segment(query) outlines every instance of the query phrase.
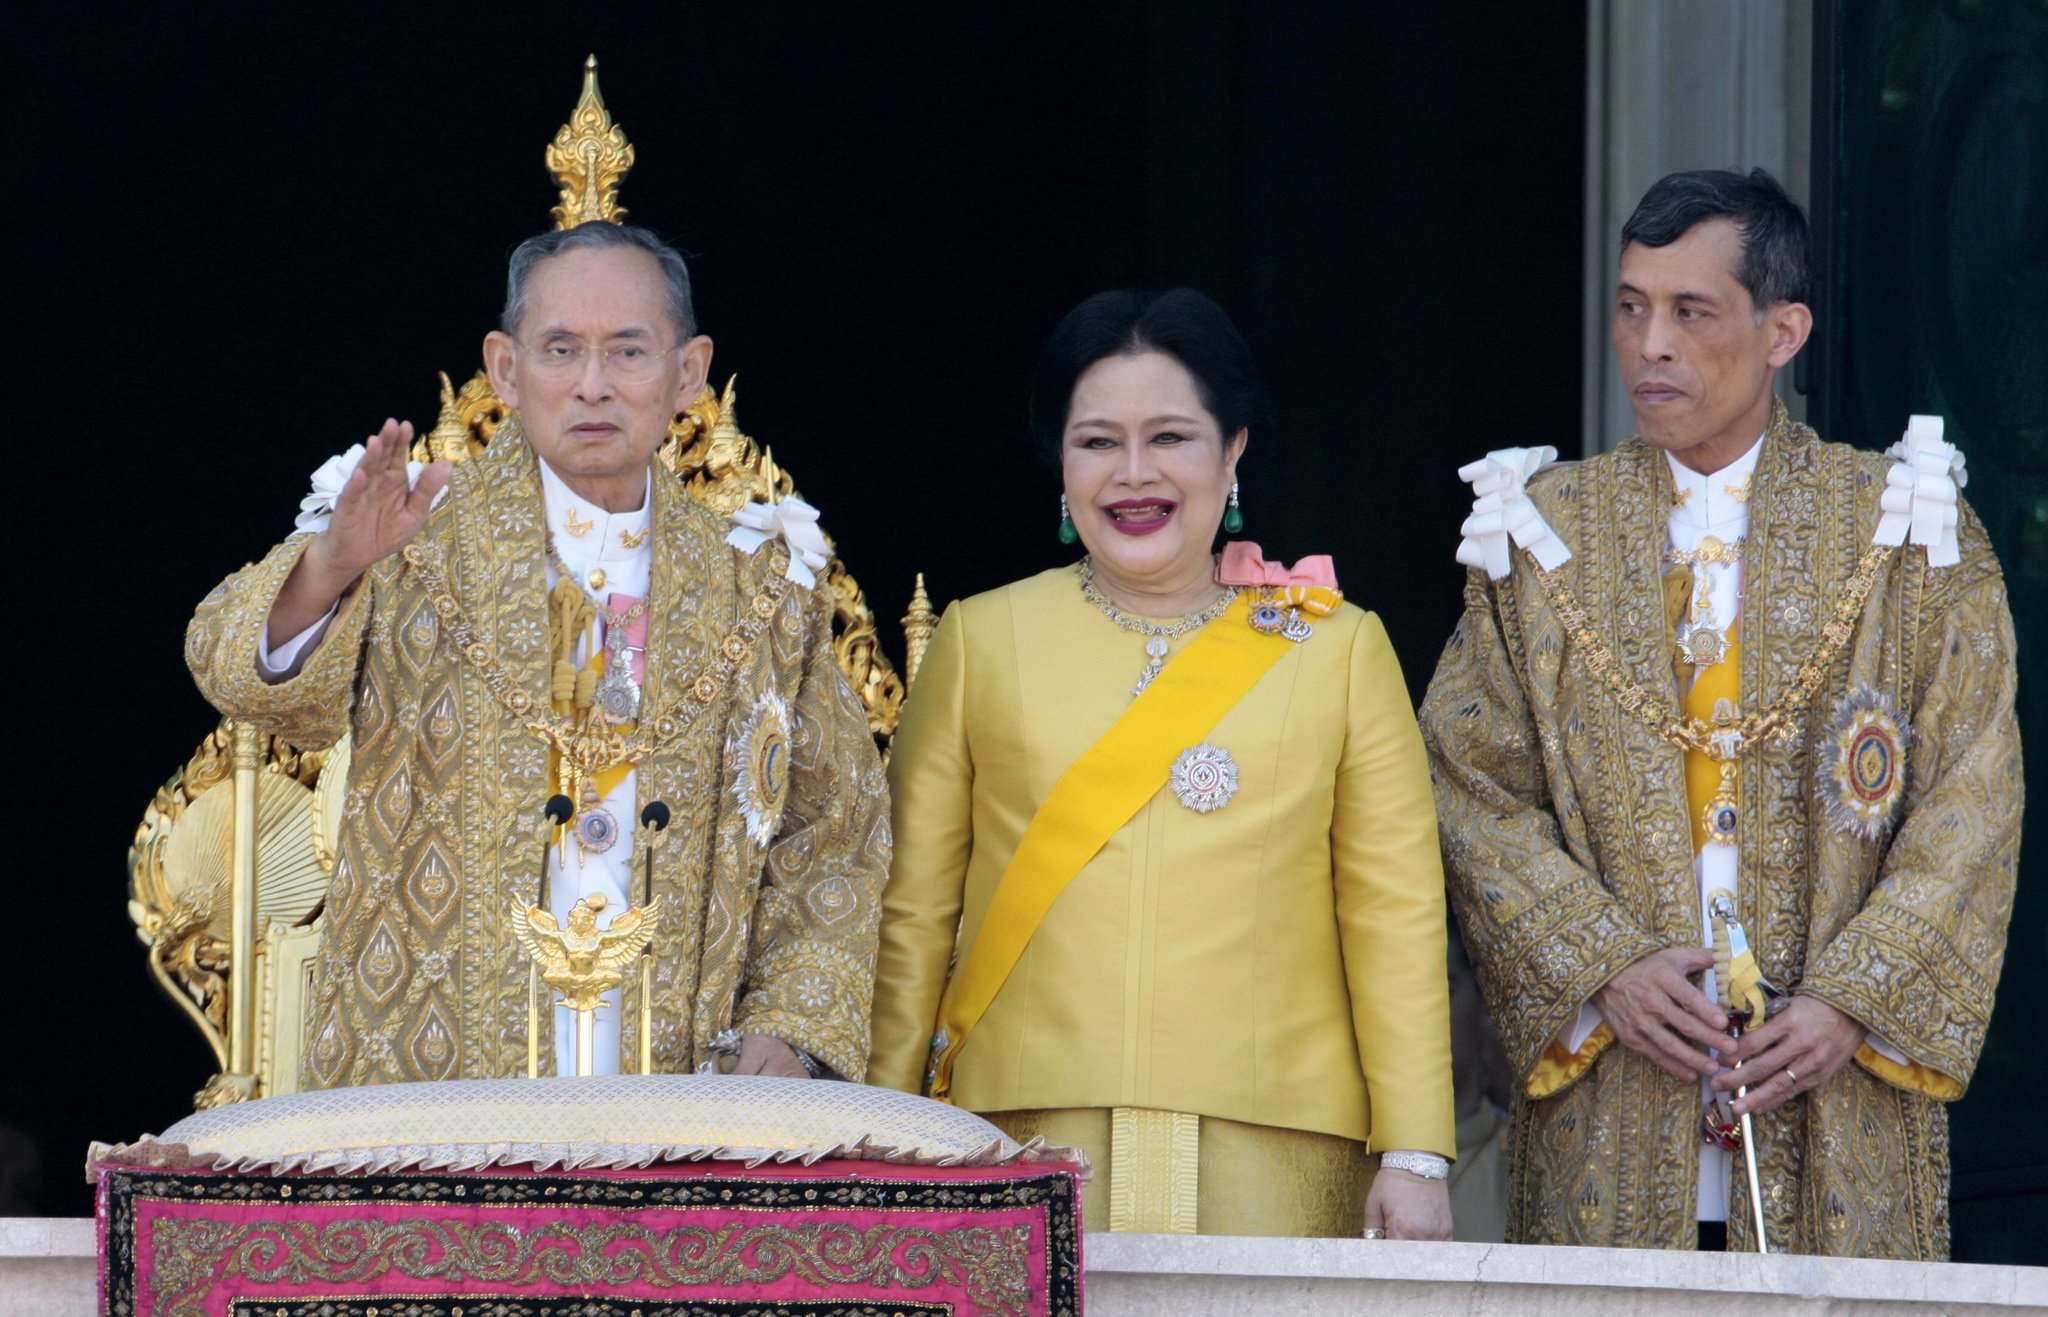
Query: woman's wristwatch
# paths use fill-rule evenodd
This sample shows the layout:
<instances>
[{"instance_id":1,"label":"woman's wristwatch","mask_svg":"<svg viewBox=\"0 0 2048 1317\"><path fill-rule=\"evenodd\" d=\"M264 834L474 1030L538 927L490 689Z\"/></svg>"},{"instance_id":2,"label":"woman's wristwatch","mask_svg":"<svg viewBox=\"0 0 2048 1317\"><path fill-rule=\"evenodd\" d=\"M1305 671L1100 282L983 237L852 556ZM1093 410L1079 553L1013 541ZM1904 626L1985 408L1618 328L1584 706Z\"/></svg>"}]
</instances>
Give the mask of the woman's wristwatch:
<instances>
[{"instance_id":1,"label":"woman's wristwatch","mask_svg":"<svg viewBox=\"0 0 2048 1317\"><path fill-rule=\"evenodd\" d=\"M1446 1158L1432 1153L1413 1151L1389 1151L1380 1154L1380 1167L1405 1171L1425 1179L1443 1181L1448 1179L1450 1163Z\"/></svg>"}]
</instances>

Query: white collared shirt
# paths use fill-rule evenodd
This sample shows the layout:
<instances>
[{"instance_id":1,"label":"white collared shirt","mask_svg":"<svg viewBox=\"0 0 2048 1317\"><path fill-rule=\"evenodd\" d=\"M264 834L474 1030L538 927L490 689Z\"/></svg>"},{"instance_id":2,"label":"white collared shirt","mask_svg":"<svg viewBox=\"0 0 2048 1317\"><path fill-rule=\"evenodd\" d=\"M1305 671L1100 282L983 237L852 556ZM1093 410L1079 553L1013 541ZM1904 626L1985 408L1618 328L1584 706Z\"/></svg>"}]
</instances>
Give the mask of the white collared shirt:
<instances>
[{"instance_id":1,"label":"white collared shirt","mask_svg":"<svg viewBox=\"0 0 2048 1317\"><path fill-rule=\"evenodd\" d=\"M651 479L636 512L608 513L575 495L543 459L539 461L548 531L557 556L585 587L585 593L602 604L611 593L644 597L649 587L653 552L651 536ZM582 852L575 841L573 821L566 844L549 849L550 906L557 922L565 922L577 899L602 892L608 906L597 922L605 928L618 913L638 903L644 875L633 870L634 838L638 824L637 771L631 769L599 802L617 823L617 840L603 853ZM594 1041L594 1071L598 1074L620 1073L621 991L607 992L597 1014ZM556 1074L574 1074L576 1013L565 1007L555 1008ZM578 668L603 646L604 624L600 619L579 641L571 660ZM603 571L603 589L591 588L591 572ZM546 575L551 590L560 577L551 561Z\"/></svg>"}]
</instances>

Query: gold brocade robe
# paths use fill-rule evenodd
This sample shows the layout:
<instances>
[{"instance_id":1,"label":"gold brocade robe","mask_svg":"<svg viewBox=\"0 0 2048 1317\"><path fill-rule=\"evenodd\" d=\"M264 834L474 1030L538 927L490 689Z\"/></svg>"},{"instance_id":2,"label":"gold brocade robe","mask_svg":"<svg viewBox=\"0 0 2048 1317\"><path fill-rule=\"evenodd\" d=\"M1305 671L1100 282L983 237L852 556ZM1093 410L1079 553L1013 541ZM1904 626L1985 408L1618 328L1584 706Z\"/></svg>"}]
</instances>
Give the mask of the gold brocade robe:
<instances>
[{"instance_id":1,"label":"gold brocade robe","mask_svg":"<svg viewBox=\"0 0 2048 1317\"><path fill-rule=\"evenodd\" d=\"M204 694L221 710L304 747L321 747L352 731L355 746L304 1051L308 1087L524 1074L529 970L509 924L512 907L536 901L542 864L541 807L551 792L549 751L459 654L420 577L396 553L373 567L298 675L272 686L259 677L254 658L273 598L310 539L298 534L225 581L202 602L187 634L186 657ZM759 641L733 650L730 680L707 683L738 624L770 596L782 554L772 545L745 555L724 542L728 526L657 464L652 481L653 546L643 713L654 715L691 688L712 696L685 728L638 763L638 799L667 801L673 819L655 859L654 892L668 910L658 935L652 1050L658 1072L689 1071L725 1027L779 1037L856 1080L865 1072L879 897L891 853L886 786L862 709L833 658L829 597L789 584ZM449 590L538 716L548 710L549 656L544 505L535 457L523 440L505 434L479 457L456 468L446 497L414 542L438 556ZM764 778L756 741L778 729L787 739L784 783ZM633 1055L643 1021L637 991L624 993L622 1055ZM541 1055L553 1058L552 1011L541 1011Z\"/></svg>"},{"instance_id":2,"label":"gold brocade robe","mask_svg":"<svg viewBox=\"0 0 2048 1317\"><path fill-rule=\"evenodd\" d=\"M1931 569L1920 546L1893 551L1855 620L1853 636L1784 736L1740 759L1739 907L1766 976L1850 1013L1919 1068L1889 1066L1867 1050L1828 1082L1755 1120L1766 1225L1774 1251L1938 1259L1948 1252L1948 1133L1942 1098L1958 1096L1974 1068L1992 1006L2015 879L2023 784L2016 718L2014 638L2001 572L1979 521L1963 507L1958 565ZM1682 752L1622 709L1573 641L1522 553L1507 580L1469 573L1463 613L1420 711L1435 778L1450 886L1467 945L1512 1064L1549 1093L1516 1101L1509 1239L1524 1243L1694 1247L1701 1092L1619 1045L1573 1062L1552 1044L1596 989L1634 960L1665 945L1700 946L1699 900ZM1874 535L1888 460L1816 437L1777 408L1753 478L1739 666L1743 711L1759 713L1788 691ZM1633 439L1614 452L1538 475L1528 493L1574 556L1560 571L1626 677L1679 703L1661 580L1673 483L1664 454ZM1881 698L1903 732L1884 818L1859 830L1845 807L1849 722ZM1753 1250L1746 1183L1735 1175L1727 1216L1731 1249Z\"/></svg>"}]
</instances>

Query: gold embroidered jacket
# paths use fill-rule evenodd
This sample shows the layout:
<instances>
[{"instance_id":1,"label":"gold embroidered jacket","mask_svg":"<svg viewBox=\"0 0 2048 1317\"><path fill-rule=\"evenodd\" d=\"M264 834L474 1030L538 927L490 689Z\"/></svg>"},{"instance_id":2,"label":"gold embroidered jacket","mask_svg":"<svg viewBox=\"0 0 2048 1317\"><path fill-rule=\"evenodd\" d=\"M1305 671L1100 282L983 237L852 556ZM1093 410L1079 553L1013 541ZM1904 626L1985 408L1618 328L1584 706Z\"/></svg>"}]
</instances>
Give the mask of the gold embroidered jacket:
<instances>
[{"instance_id":1,"label":"gold embroidered jacket","mask_svg":"<svg viewBox=\"0 0 2048 1317\"><path fill-rule=\"evenodd\" d=\"M1947 1121L1940 1098L1960 1095L1981 1049L2000 966L2016 871L2022 792L2013 632L2001 572L1979 521L1962 507L1958 565L1930 569L1921 547L1892 551L1854 623L1853 635L1788 734L1740 759L1739 905L1766 976L1850 1013L1915 1064L1888 1064L1867 1049L1830 1082L1755 1120L1766 1221L1774 1250L1849 1255L1942 1258L1948 1247ZM1621 708L1571 639L1524 555L1506 580L1468 575L1465 613L1440 662L1419 717L1432 760L1450 887L1466 941L1512 1064L1548 1095L1519 1098L1514 1116L1510 1240L1566 1244L1693 1247L1701 1091L1617 1045L1578 1065L1551 1045L1596 988L1637 958L1667 945L1700 945L1701 929L1683 754ZM1743 710L1761 711L1792 685L1876 529L1888 460L1816 437L1777 409L1753 479L1739 667ZM1611 453L1537 476L1528 493L1574 555L1560 572L1626 676L1679 702L1661 582L1673 481L1662 453L1633 439ZM1849 763L1858 711L1888 701L1906 744L1891 766ZM1731 1248L1752 1249L1746 1185L1738 1174L1728 1209ZM1879 802L1874 826L1845 807L1856 786Z\"/></svg>"},{"instance_id":2,"label":"gold embroidered jacket","mask_svg":"<svg viewBox=\"0 0 2048 1317\"><path fill-rule=\"evenodd\" d=\"M396 553L373 568L298 675L274 686L261 680L254 659L272 600L310 538L298 534L227 579L202 602L187 634L186 658L203 692L221 711L311 748L353 732L353 758L305 1048L308 1087L514 1075L525 1070L527 967L508 922L513 905L534 901L543 859L540 810L550 791L548 750L463 658L418 574ZM645 711L663 711L681 696L697 716L637 765L640 799L667 801L674 817L655 859L655 891L670 911L658 940L652 1047L657 1071L690 1070L725 1027L783 1038L853 1079L865 1072L880 892L891 854L886 786L864 713L833 658L829 600L799 586L777 589L779 549L742 554L725 543L726 525L656 465ZM504 433L481 457L456 467L449 494L413 543L437 558L458 605L535 711L548 710L549 668L543 502L535 456L523 441ZM779 819L763 845L750 838L745 808L760 803L741 729L771 692L787 707L788 770ZM625 993L622 1052L632 1055L643 1023L636 992ZM757 606L765 612L765 634L746 647L730 639ZM729 648L734 670L722 686L706 674Z\"/></svg>"}]
</instances>

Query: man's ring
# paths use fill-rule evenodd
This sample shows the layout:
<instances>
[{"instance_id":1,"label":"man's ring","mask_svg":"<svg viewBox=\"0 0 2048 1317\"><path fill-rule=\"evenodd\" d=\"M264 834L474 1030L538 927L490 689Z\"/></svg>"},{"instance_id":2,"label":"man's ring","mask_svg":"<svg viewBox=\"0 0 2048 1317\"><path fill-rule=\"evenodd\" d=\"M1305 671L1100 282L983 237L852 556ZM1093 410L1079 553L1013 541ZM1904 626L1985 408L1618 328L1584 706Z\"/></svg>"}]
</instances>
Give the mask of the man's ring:
<instances>
[{"instance_id":1,"label":"man's ring","mask_svg":"<svg viewBox=\"0 0 2048 1317\"><path fill-rule=\"evenodd\" d=\"M1785 1069L1785 1073L1789 1080L1796 1086L1797 1082L1797 1077L1791 1067L1787 1066Z\"/></svg>"},{"instance_id":2,"label":"man's ring","mask_svg":"<svg viewBox=\"0 0 2048 1317\"><path fill-rule=\"evenodd\" d=\"M1366 1227L1363 1231L1363 1238L1367 1240L1381 1240L1386 1238L1386 1230L1382 1227Z\"/></svg>"}]
</instances>

